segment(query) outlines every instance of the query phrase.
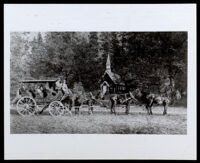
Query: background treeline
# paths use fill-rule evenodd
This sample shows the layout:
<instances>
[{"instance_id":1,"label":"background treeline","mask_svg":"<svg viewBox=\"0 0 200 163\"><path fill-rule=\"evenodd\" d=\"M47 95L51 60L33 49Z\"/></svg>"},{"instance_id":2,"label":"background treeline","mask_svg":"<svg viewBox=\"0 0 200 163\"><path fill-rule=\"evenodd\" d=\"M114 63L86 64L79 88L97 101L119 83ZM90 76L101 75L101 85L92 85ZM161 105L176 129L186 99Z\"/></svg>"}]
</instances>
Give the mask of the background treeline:
<instances>
[{"instance_id":1,"label":"background treeline","mask_svg":"<svg viewBox=\"0 0 200 163\"><path fill-rule=\"evenodd\" d=\"M110 54L111 58L111 65L112 71L120 75L127 84L132 85L155 92L165 92L175 90L179 90L182 94L186 94L187 90L187 32L49 32L45 33L21 32L12 32L10 45L11 55L11 94L16 89L18 81L22 79L53 79L63 75L71 89L78 83L83 86L86 91L91 91L98 90L100 87L98 82L105 70L105 66L107 55Z\"/></svg>"}]
</instances>

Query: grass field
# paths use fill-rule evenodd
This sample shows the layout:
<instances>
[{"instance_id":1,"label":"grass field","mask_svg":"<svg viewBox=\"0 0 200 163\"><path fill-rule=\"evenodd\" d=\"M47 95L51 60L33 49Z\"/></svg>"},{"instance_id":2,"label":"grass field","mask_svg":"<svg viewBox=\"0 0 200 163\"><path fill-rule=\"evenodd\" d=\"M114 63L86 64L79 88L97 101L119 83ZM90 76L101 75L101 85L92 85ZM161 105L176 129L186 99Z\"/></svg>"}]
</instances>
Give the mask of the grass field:
<instances>
[{"instance_id":1,"label":"grass field","mask_svg":"<svg viewBox=\"0 0 200 163\"><path fill-rule=\"evenodd\" d=\"M162 107L153 107L153 115L147 115L146 111L143 107L135 106L131 106L131 110L130 115L124 115L124 109L121 108L117 108L118 115L111 115L109 110L105 108L94 108L94 115L88 115L87 109L80 110L80 114L71 116L67 115L59 117L53 117L48 114L48 112L44 112L43 114L29 117L23 117L17 114L14 108L12 109L11 114L11 134L33 134L31 133L40 134L187 134L187 109L183 107L168 107L168 115L164 116L162 115L163 109Z\"/></svg>"}]
</instances>

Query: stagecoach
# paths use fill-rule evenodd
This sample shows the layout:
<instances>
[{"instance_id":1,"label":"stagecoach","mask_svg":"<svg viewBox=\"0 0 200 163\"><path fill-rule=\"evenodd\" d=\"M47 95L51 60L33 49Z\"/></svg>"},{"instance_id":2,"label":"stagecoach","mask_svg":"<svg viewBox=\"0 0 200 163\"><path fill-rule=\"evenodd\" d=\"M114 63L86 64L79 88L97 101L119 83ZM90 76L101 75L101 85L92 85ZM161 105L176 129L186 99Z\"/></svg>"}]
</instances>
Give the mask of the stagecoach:
<instances>
[{"instance_id":1,"label":"stagecoach","mask_svg":"<svg viewBox=\"0 0 200 163\"><path fill-rule=\"evenodd\" d=\"M69 112L70 114L69 110L68 105L65 105L65 107L61 101L62 95L58 92L55 94L49 93L45 96L47 97L41 97L40 95L36 94L35 97L31 96L27 93L22 94L21 96L22 96L17 102L17 111L20 115L25 116L29 116L42 113L44 110L48 109L50 115L55 116L60 116L64 114ZM33 89L33 87L40 85L49 84L51 88L55 89L55 85L56 79L54 80L24 80L20 81L20 83L26 86L28 86L28 88Z\"/></svg>"},{"instance_id":2,"label":"stagecoach","mask_svg":"<svg viewBox=\"0 0 200 163\"><path fill-rule=\"evenodd\" d=\"M88 104L84 103L89 100L83 100L83 101L80 105L76 106L74 103L71 105L71 109L70 108L70 104L68 103L64 103L62 100L63 95L59 90L56 94L52 95L52 93L48 93L46 97L41 97L40 95L36 94L35 98L29 94L26 93L21 95L22 96L17 102L17 111L20 115L24 116L28 116L40 114L45 110L48 110L51 116L59 116L67 114L72 115L71 110L73 108L75 109L75 115L77 110L77 108L79 113L79 108L83 107L87 107L89 108L89 112L91 115L91 111L90 109L94 107L94 104L100 105L101 107L105 107L111 109L111 113L116 106L125 107L128 109L127 107L131 105L130 104L126 104L126 101L130 99L132 95L131 93L119 94L117 95L119 100L121 101L117 101L116 105L112 107L112 103L109 97L113 96L109 94L108 98L102 99L104 100L96 99L94 100L92 105L87 103ZM57 80L53 80L24 80L20 81L21 84L29 86L28 87L28 89L33 89L33 87L41 85L44 85L48 83L53 90L55 90L55 84ZM90 93L89 97L90 96L94 96ZM91 103L91 98L90 101Z\"/></svg>"}]
</instances>

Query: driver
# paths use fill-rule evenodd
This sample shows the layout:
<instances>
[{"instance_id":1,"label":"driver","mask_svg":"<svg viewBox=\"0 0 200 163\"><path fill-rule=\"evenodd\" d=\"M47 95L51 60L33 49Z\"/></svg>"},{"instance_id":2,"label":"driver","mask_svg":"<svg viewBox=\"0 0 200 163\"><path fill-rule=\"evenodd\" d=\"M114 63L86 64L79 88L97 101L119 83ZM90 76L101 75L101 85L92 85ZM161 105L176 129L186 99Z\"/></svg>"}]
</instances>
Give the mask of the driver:
<instances>
[{"instance_id":1,"label":"driver","mask_svg":"<svg viewBox=\"0 0 200 163\"><path fill-rule=\"evenodd\" d=\"M66 83L66 80L64 80L62 84L62 88L61 88L64 95L63 96L61 101L66 99L71 93L72 95L72 93L68 87Z\"/></svg>"},{"instance_id":2,"label":"driver","mask_svg":"<svg viewBox=\"0 0 200 163\"><path fill-rule=\"evenodd\" d=\"M69 94L69 92L70 94L69 89L66 83L66 80L64 80L62 84L62 90L63 90L65 94Z\"/></svg>"},{"instance_id":3,"label":"driver","mask_svg":"<svg viewBox=\"0 0 200 163\"><path fill-rule=\"evenodd\" d=\"M56 90L58 91L62 89L62 85L61 78L58 78L58 79L55 84L56 86Z\"/></svg>"}]
</instances>

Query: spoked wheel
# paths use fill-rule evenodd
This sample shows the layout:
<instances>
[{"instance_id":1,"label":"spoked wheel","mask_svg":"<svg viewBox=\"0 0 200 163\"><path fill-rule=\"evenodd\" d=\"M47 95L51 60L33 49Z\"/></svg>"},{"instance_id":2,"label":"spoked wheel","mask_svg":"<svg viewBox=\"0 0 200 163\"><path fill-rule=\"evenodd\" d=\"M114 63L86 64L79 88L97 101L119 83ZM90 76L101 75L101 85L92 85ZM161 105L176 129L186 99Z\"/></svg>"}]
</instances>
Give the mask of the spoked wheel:
<instances>
[{"instance_id":1,"label":"spoked wheel","mask_svg":"<svg viewBox=\"0 0 200 163\"><path fill-rule=\"evenodd\" d=\"M29 116L34 115L35 111L36 113L37 105L34 99L30 97L26 96L27 97L22 97L17 103L17 111L20 115L25 116Z\"/></svg>"},{"instance_id":2,"label":"spoked wheel","mask_svg":"<svg viewBox=\"0 0 200 163\"><path fill-rule=\"evenodd\" d=\"M60 116L64 114L65 107L64 106L60 101L54 101L50 103L49 108L49 112L51 116Z\"/></svg>"}]
</instances>

